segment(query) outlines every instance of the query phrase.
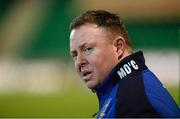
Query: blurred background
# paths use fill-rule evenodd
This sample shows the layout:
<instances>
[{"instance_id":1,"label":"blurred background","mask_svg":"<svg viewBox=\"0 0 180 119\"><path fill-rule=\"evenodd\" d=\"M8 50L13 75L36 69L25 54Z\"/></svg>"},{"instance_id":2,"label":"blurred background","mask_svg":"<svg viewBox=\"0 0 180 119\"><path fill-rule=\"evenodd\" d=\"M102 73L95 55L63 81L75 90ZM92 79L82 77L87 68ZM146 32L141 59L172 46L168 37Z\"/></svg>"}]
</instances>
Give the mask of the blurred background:
<instances>
[{"instance_id":1,"label":"blurred background","mask_svg":"<svg viewBox=\"0 0 180 119\"><path fill-rule=\"evenodd\" d=\"M98 111L98 101L95 94L89 91L77 75L71 58L69 54L69 24L74 17L87 10L93 9L97 10L100 9L107 10L119 14L124 20L128 30L135 51L143 50L146 59L147 65L160 79L163 84L169 91L178 104L180 104L180 92L179 88L180 78L180 51L180 1L178 0L123 0L60 0L1 0L0 3L0 108L0 117L90 117Z\"/></svg>"}]
</instances>

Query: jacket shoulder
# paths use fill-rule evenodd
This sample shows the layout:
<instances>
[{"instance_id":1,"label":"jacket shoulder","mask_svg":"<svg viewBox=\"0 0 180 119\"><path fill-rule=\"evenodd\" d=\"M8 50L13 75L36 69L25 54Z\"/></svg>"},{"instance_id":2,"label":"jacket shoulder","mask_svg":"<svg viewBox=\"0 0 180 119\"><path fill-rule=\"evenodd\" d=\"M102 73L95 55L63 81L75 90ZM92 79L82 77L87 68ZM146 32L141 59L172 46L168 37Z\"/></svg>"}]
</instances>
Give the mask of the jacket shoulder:
<instances>
[{"instance_id":1,"label":"jacket shoulder","mask_svg":"<svg viewBox=\"0 0 180 119\"><path fill-rule=\"evenodd\" d=\"M150 103L157 112L163 117L180 117L180 110L178 106L168 91L163 85L160 81L155 75L154 73L153 73L148 69L142 72L143 80L144 84L145 92Z\"/></svg>"}]
</instances>

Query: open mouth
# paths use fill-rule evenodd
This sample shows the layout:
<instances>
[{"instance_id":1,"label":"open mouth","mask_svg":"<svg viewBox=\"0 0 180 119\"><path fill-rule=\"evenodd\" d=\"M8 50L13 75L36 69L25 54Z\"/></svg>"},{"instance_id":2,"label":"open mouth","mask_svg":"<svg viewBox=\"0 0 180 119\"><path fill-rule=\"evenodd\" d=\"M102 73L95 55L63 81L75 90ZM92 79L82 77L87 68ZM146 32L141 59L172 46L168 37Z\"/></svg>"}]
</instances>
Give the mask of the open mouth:
<instances>
[{"instance_id":1,"label":"open mouth","mask_svg":"<svg viewBox=\"0 0 180 119\"><path fill-rule=\"evenodd\" d=\"M89 81L91 77L92 72L88 71L84 71L86 72L82 72L82 77L84 81Z\"/></svg>"},{"instance_id":2,"label":"open mouth","mask_svg":"<svg viewBox=\"0 0 180 119\"><path fill-rule=\"evenodd\" d=\"M82 76L86 76L92 73L90 72L86 72L82 74L84 75Z\"/></svg>"}]
</instances>

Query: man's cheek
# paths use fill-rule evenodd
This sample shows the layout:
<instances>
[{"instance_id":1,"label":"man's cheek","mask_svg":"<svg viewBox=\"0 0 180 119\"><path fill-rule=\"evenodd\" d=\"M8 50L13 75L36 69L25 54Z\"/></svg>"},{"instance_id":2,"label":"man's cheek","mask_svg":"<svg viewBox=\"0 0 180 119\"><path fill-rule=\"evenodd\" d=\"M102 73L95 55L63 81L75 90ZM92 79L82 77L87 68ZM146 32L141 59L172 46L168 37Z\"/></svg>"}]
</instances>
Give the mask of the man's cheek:
<instances>
[{"instance_id":1,"label":"man's cheek","mask_svg":"<svg viewBox=\"0 0 180 119\"><path fill-rule=\"evenodd\" d=\"M80 74L80 72L78 68L76 66L75 69L78 74L79 76Z\"/></svg>"}]
</instances>

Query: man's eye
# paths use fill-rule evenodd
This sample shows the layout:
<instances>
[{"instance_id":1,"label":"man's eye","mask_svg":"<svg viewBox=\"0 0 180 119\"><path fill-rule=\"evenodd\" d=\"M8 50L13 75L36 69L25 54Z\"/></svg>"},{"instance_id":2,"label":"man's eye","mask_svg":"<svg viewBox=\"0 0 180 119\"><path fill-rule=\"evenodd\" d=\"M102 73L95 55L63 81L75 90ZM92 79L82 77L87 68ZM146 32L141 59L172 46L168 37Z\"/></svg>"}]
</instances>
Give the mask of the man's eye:
<instances>
[{"instance_id":1,"label":"man's eye","mask_svg":"<svg viewBox=\"0 0 180 119\"><path fill-rule=\"evenodd\" d=\"M93 49L88 47L83 50L87 53L88 53Z\"/></svg>"},{"instance_id":2,"label":"man's eye","mask_svg":"<svg viewBox=\"0 0 180 119\"><path fill-rule=\"evenodd\" d=\"M77 54L73 54L71 55L73 59L74 61L77 57Z\"/></svg>"}]
</instances>

